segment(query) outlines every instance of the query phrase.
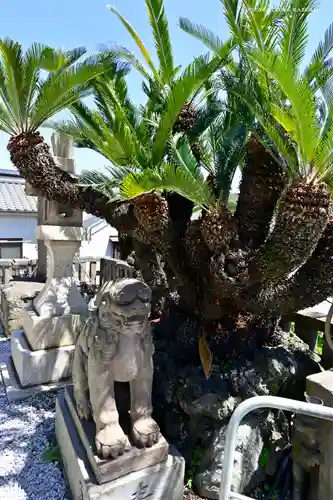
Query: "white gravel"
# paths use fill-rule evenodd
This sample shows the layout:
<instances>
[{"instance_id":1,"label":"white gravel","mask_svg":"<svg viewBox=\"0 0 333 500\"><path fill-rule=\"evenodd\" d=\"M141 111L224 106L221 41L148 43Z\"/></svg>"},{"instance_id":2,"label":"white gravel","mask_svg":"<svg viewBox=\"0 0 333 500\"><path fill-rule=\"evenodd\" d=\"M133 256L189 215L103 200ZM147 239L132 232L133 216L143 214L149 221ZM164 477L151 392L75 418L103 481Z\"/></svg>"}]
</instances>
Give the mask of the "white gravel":
<instances>
[{"instance_id":1,"label":"white gravel","mask_svg":"<svg viewBox=\"0 0 333 500\"><path fill-rule=\"evenodd\" d=\"M46 394L32 397L16 403L9 403L6 397L0 376L0 500L63 500L67 497L65 483L61 471L54 462L46 463L43 459L43 454L54 441L55 394ZM0 362L6 361L10 353L10 342L0 338Z\"/></svg>"}]
</instances>

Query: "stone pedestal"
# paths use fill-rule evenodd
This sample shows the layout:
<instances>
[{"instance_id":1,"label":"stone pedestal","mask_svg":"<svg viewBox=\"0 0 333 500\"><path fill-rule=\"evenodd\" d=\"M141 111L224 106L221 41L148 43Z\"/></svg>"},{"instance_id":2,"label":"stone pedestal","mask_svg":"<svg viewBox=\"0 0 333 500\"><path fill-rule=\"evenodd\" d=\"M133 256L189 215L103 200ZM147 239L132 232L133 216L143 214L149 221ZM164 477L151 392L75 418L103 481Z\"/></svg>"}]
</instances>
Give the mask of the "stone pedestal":
<instances>
[{"instance_id":1,"label":"stone pedestal","mask_svg":"<svg viewBox=\"0 0 333 500\"><path fill-rule=\"evenodd\" d=\"M53 226L48 224L37 227L37 237L44 240L49 253L49 274L46 282L39 294L35 299L33 305L22 309L21 316L23 331L15 332L11 338L12 359L13 365L8 373L12 373L20 388L20 392L15 392L17 400L20 393L23 398L29 396L31 387L35 387L35 392L41 386L41 392L50 383L50 389L57 388L57 383L71 383L71 369L74 353L74 343L88 314L88 306L78 289L73 274L73 259L80 246L82 240L88 237L82 228L69 226ZM24 393L25 388L29 389Z\"/></svg>"},{"instance_id":2,"label":"stone pedestal","mask_svg":"<svg viewBox=\"0 0 333 500\"><path fill-rule=\"evenodd\" d=\"M71 345L62 347L44 350L42 349L36 350L32 350L29 346L27 342L23 331L15 331L11 338L11 348L12 358L17 374L22 386L25 387L53 382L57 382L62 379L68 379L71 375L71 369L75 346Z\"/></svg>"},{"instance_id":3,"label":"stone pedestal","mask_svg":"<svg viewBox=\"0 0 333 500\"><path fill-rule=\"evenodd\" d=\"M27 341L31 349L35 351L73 345L86 318L86 314L69 314L60 316L46 317L38 316L32 306L24 308L21 312L21 322L24 327L24 333Z\"/></svg>"},{"instance_id":4,"label":"stone pedestal","mask_svg":"<svg viewBox=\"0 0 333 500\"><path fill-rule=\"evenodd\" d=\"M316 437L318 441L320 452L320 465L311 471L310 480L310 485L309 500L321 500L333 498L333 476L332 472L333 464L333 422L319 419ZM327 371L318 373L307 377L306 388L309 396L313 396L322 400L324 405L329 407L333 407L333 371L329 370Z\"/></svg>"},{"instance_id":5,"label":"stone pedestal","mask_svg":"<svg viewBox=\"0 0 333 500\"><path fill-rule=\"evenodd\" d=\"M33 302L33 306L21 310L22 330L11 337L12 356L12 365L7 369L8 379L15 378L23 397L25 397L24 389L27 388L27 396L31 393L31 386L37 391L39 385L42 391L49 385L50 389L60 385L71 383L71 369L74 353L74 343L88 315L88 305L80 293L73 275L73 262L83 240L89 239L89 234L82 227L82 211L63 204L47 200L40 196L39 202L38 225L36 231L37 240L45 245L48 254L47 263L47 277L46 282ZM67 137L52 135L51 139L55 160L62 169L70 173L74 173L74 160L72 156L72 141Z\"/></svg>"},{"instance_id":6,"label":"stone pedestal","mask_svg":"<svg viewBox=\"0 0 333 500\"><path fill-rule=\"evenodd\" d=\"M53 391L71 384L71 369L75 346L66 346L54 349L41 350L33 351L28 344L23 331L14 331L11 337L11 351L12 355L7 362L1 364L0 369L8 400L11 401L21 400L39 393Z\"/></svg>"},{"instance_id":7,"label":"stone pedestal","mask_svg":"<svg viewBox=\"0 0 333 500\"><path fill-rule=\"evenodd\" d=\"M42 225L37 228L37 239L44 240L48 250L49 264L49 272L47 280L44 287L34 301L34 307L36 312L39 316L44 318L72 314L87 314L87 303L81 295L77 287L73 274L73 264L74 258L80 247L82 241L89 240L89 235L84 229L79 227Z\"/></svg>"},{"instance_id":8,"label":"stone pedestal","mask_svg":"<svg viewBox=\"0 0 333 500\"><path fill-rule=\"evenodd\" d=\"M58 395L56 410L56 435L61 452L66 474L74 500L119 500L123 499L176 500L183 500L185 461L174 448L168 447L163 439L151 448L130 451L115 459L95 460L93 451L94 447L93 439L95 432L90 432L87 427L81 427L81 438L79 431L81 424L77 425L71 392L66 390L66 394L62 392ZM92 467L92 459L99 468L99 485ZM81 441L82 431L85 436L85 442ZM87 452L87 446L91 451L90 459ZM155 465L150 465L155 461ZM110 480L113 475L114 479Z\"/></svg>"}]
</instances>

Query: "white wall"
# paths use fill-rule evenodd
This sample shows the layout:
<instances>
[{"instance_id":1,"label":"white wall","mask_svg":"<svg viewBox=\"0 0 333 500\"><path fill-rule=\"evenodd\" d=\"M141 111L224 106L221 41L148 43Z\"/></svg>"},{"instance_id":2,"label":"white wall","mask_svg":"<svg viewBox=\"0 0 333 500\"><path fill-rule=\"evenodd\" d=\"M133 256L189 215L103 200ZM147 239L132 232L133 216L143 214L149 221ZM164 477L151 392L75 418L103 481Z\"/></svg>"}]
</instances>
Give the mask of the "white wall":
<instances>
[{"instance_id":1,"label":"white wall","mask_svg":"<svg viewBox=\"0 0 333 500\"><path fill-rule=\"evenodd\" d=\"M37 218L36 214L9 214L5 212L0 212L0 239L13 238L23 238L23 258L37 259L37 242L35 237L37 222ZM80 257L97 257L112 256L112 244L110 241L110 235L115 236L116 230L103 221L92 226L91 240L88 242L82 242L80 253Z\"/></svg>"},{"instance_id":2,"label":"white wall","mask_svg":"<svg viewBox=\"0 0 333 500\"><path fill-rule=\"evenodd\" d=\"M80 250L80 257L98 257L111 256L111 246L109 240L111 234L114 234L115 230L108 225L105 225L104 220L103 223L99 224L92 228L91 240L88 242L82 242Z\"/></svg>"},{"instance_id":3,"label":"white wall","mask_svg":"<svg viewBox=\"0 0 333 500\"><path fill-rule=\"evenodd\" d=\"M26 258L37 259L36 240L35 233L37 222L36 214L12 214L4 212L0 212L0 239L13 238L23 239L23 257Z\"/></svg>"}]
</instances>

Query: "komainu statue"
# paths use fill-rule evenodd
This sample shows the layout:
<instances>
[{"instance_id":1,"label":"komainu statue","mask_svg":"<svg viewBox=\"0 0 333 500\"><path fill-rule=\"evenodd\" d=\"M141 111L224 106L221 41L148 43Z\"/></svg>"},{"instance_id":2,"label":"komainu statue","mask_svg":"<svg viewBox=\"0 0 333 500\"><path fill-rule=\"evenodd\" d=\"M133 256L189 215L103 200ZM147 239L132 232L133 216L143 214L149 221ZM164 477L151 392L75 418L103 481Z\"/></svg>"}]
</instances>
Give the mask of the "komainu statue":
<instances>
[{"instance_id":1,"label":"komainu statue","mask_svg":"<svg viewBox=\"0 0 333 500\"><path fill-rule=\"evenodd\" d=\"M77 340L73 364L73 373L74 393L79 417L87 419L93 418L96 425L96 442L97 454L104 458L111 457L115 458L130 449L131 445L120 425L115 401L114 382L129 382L131 401L130 415L131 419L131 437L136 447L149 447L158 442L161 433L157 424L151 417L152 411L151 399L153 372L153 346L148 318L150 310L151 292L147 285L135 279L125 278L117 281L105 283L99 290L95 298L95 314L87 320Z\"/></svg>"}]
</instances>

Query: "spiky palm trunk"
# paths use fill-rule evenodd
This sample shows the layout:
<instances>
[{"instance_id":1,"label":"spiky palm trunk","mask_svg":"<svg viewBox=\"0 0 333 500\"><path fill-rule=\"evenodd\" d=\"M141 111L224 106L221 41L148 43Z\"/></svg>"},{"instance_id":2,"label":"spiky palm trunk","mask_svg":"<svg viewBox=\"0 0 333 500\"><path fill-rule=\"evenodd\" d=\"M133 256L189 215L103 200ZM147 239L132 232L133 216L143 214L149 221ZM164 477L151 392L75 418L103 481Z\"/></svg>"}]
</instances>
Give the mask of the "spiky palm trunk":
<instances>
[{"instance_id":1,"label":"spiky palm trunk","mask_svg":"<svg viewBox=\"0 0 333 500\"><path fill-rule=\"evenodd\" d=\"M68 173L59 168L55 162L49 147L45 142L39 131L34 133L23 133L10 139L8 146L11 160L22 176L35 188L41 191L47 199L56 201L60 203L66 202L73 207L83 209L92 214L110 221L114 207L109 203L107 198L101 194L89 189L85 190L80 190L76 184L76 179Z\"/></svg>"},{"instance_id":2,"label":"spiky palm trunk","mask_svg":"<svg viewBox=\"0 0 333 500\"><path fill-rule=\"evenodd\" d=\"M236 244L237 234L237 229L235 219L225 205L221 205L214 211L202 214L200 225L202 236L209 250L214 253L219 253L228 249L232 243Z\"/></svg>"},{"instance_id":3,"label":"spiky palm trunk","mask_svg":"<svg viewBox=\"0 0 333 500\"><path fill-rule=\"evenodd\" d=\"M134 214L140 226L142 226L149 233L164 230L168 225L169 219L167 202L158 192L152 192L150 193L144 193L136 197L134 201Z\"/></svg>"},{"instance_id":4,"label":"spiky palm trunk","mask_svg":"<svg viewBox=\"0 0 333 500\"><path fill-rule=\"evenodd\" d=\"M294 276L280 285L278 293L275 295L274 300L271 305L271 310L274 310L281 314L291 313L298 310L314 306L333 294L333 260L332 256L333 246L333 217L331 216L313 254Z\"/></svg>"},{"instance_id":5,"label":"spiky palm trunk","mask_svg":"<svg viewBox=\"0 0 333 500\"><path fill-rule=\"evenodd\" d=\"M235 214L237 220L239 231L239 237L244 247L249 248L256 249L264 242L268 232L276 204L283 190L285 180L282 166L275 161L270 153L259 141L256 137L252 136L248 142L245 157L239 196Z\"/></svg>"},{"instance_id":6,"label":"spiky palm trunk","mask_svg":"<svg viewBox=\"0 0 333 500\"><path fill-rule=\"evenodd\" d=\"M193 205L177 195L148 193L127 202L112 204L98 192L81 190L72 176L57 167L50 151L40 134L22 134L12 139L8 146L12 160L24 178L50 199L77 207L104 218L121 233L129 236L134 249L130 258L144 280L152 286L154 295L154 314L158 312L165 297L169 296L171 289L177 289L177 302L189 315L196 314L207 328L215 329L222 324L224 335L235 335L236 329L246 343L254 341L257 331L259 343L271 340L278 315L310 305L327 297L333 291L333 265L332 261L333 221L327 223L331 208L329 196L325 186L295 183L286 190L278 204L274 229L269 233L273 212L284 183L282 172L257 142L249 151L236 214L232 215L223 204L195 221L190 220ZM292 279L287 275L307 261ZM238 350L240 337L236 341Z\"/></svg>"},{"instance_id":7,"label":"spiky palm trunk","mask_svg":"<svg viewBox=\"0 0 333 500\"><path fill-rule=\"evenodd\" d=\"M249 266L249 276L250 282L268 282L272 285L298 268L311 255L324 231L331 211L330 196L326 185L322 183L315 185L304 182L296 182L290 186L282 196L278 206L274 228L265 243L259 250L252 260Z\"/></svg>"}]
</instances>

